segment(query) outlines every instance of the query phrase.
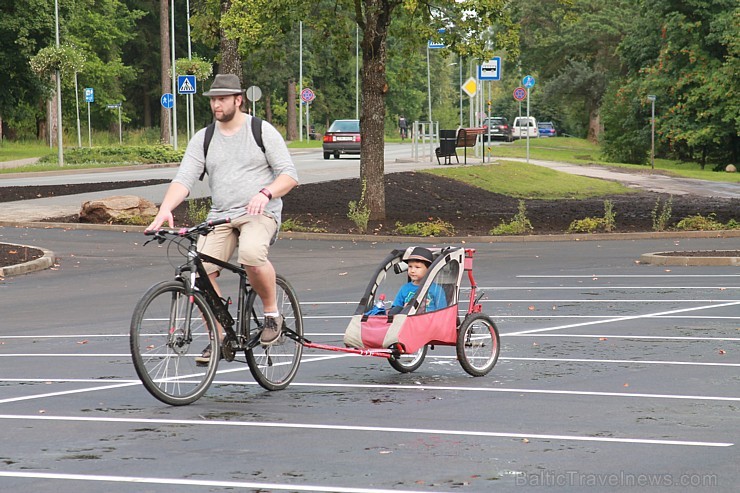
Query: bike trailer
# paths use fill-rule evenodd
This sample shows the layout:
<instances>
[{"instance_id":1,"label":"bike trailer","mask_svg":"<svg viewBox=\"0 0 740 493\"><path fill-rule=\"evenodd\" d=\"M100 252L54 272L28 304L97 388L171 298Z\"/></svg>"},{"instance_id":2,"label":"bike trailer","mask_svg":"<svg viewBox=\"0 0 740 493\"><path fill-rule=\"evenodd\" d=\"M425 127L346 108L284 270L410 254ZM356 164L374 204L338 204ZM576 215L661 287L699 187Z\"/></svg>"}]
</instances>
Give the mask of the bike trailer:
<instances>
[{"instance_id":1,"label":"bike trailer","mask_svg":"<svg viewBox=\"0 0 740 493\"><path fill-rule=\"evenodd\" d=\"M406 261L415 247L391 251L376 270L344 334L345 346L361 349L394 349L402 353L412 353L428 344L455 345L457 339L459 291L466 260L465 250L460 247L428 248L432 253L434 259L413 298L397 313L390 312L381 295L386 289L394 296L401 284L408 282ZM444 294L444 306L433 311L427 311L426 302L430 289L439 292L440 288ZM395 278L395 282L387 282Z\"/></svg>"}]
</instances>

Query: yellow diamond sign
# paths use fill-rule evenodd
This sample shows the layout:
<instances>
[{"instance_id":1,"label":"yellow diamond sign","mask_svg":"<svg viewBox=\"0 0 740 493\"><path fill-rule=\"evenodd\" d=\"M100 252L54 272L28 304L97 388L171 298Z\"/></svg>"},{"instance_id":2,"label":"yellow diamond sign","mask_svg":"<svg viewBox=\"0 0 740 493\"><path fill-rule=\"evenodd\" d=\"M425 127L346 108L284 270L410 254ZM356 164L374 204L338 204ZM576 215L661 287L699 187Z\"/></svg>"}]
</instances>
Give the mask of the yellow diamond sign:
<instances>
[{"instance_id":1,"label":"yellow diamond sign","mask_svg":"<svg viewBox=\"0 0 740 493\"><path fill-rule=\"evenodd\" d=\"M462 90L470 97L476 96L475 95L477 91L477 83L475 79L471 77L461 86Z\"/></svg>"}]
</instances>

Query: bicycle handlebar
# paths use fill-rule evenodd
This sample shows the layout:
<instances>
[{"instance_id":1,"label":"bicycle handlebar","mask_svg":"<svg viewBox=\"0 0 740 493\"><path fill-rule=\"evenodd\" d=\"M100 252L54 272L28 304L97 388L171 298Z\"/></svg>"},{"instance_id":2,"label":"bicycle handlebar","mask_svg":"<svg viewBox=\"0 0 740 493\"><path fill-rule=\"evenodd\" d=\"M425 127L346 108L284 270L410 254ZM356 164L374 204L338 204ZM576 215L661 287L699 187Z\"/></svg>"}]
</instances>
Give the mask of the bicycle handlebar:
<instances>
[{"instance_id":1,"label":"bicycle handlebar","mask_svg":"<svg viewBox=\"0 0 740 493\"><path fill-rule=\"evenodd\" d=\"M181 228L178 230L174 230L160 229L156 231L145 231L144 234L148 236L154 236L160 243L165 241L168 236L174 236L185 237L194 240L199 235L206 235L219 225L232 222L230 218L224 218L210 221L206 221L189 228Z\"/></svg>"}]
</instances>

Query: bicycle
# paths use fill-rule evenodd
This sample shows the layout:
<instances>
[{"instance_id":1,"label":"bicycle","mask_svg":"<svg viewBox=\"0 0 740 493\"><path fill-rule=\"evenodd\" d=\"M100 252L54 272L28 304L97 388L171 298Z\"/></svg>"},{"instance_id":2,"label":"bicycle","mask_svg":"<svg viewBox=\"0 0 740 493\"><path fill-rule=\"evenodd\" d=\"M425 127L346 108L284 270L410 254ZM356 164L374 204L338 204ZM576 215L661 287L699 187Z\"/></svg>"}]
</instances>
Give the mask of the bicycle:
<instances>
[{"instance_id":1,"label":"bicycle","mask_svg":"<svg viewBox=\"0 0 740 493\"><path fill-rule=\"evenodd\" d=\"M227 361L234 361L238 352L243 351L251 374L265 390L281 390L288 386L297 373L303 349L303 319L296 294L289 282L281 275L277 275L277 294L278 308L284 319L281 337L273 345L261 346L259 337L263 324L264 310L260 299L250 285L244 268L209 256L197 251L197 240L200 235L208 235L216 226L230 221L226 219L205 222L195 226L178 230L162 230L144 233L153 237L143 245L156 241L160 244L170 241L185 258L185 262L175 268L175 279L154 284L143 296L135 307L130 328L130 346L134 367L145 388L157 399L169 405L187 405L197 400L205 393L216 376L220 356ZM204 268L203 262L213 263L239 276L236 319L228 312L232 300L219 297ZM211 357L207 366L198 366L195 359L208 344L212 345ZM218 337L217 322L223 329L223 341Z\"/></svg>"}]
</instances>

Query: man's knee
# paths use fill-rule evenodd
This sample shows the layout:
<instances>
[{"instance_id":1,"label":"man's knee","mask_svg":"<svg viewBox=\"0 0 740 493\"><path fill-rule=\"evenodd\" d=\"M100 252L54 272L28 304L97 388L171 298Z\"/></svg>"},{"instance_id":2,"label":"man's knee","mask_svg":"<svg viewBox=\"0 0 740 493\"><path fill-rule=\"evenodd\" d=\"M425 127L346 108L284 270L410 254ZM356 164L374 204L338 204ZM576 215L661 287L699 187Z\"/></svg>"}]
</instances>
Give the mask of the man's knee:
<instances>
[{"instance_id":1,"label":"man's knee","mask_svg":"<svg viewBox=\"0 0 740 493\"><path fill-rule=\"evenodd\" d=\"M239 255L239 262L243 265L249 268L249 267L258 268L263 266L267 263L268 245L252 245L246 246L246 248L240 248Z\"/></svg>"}]
</instances>

